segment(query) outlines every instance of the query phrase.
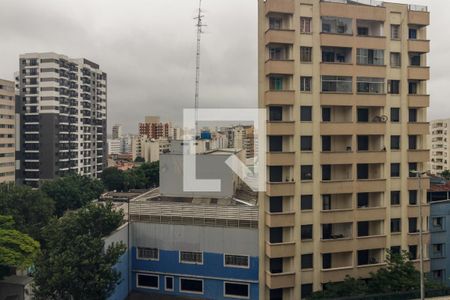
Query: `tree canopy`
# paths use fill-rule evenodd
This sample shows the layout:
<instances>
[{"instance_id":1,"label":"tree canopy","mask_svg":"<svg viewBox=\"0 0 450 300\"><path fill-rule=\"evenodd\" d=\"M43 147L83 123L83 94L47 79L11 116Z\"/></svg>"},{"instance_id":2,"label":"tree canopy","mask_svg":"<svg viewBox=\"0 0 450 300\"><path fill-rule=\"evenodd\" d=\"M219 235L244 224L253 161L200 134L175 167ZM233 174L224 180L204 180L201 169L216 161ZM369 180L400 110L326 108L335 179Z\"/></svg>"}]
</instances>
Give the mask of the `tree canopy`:
<instances>
[{"instance_id":1,"label":"tree canopy","mask_svg":"<svg viewBox=\"0 0 450 300\"><path fill-rule=\"evenodd\" d=\"M386 266L379 269L375 273L371 273L367 280L357 279L347 276L343 282L335 283L328 283L322 291L316 292L311 295L310 299L328 299L344 297L361 296L375 294L383 294L407 292L412 291L416 291L420 289L420 273L414 266L413 262L409 261L409 254L406 250L399 254L387 250ZM425 282L426 289L434 289L443 287L438 283L427 279Z\"/></svg>"},{"instance_id":2,"label":"tree canopy","mask_svg":"<svg viewBox=\"0 0 450 300\"><path fill-rule=\"evenodd\" d=\"M114 211L111 204L101 205L89 204L76 211L69 211L61 218L52 220L50 224L44 228L44 237L46 246L42 253L36 261L34 278L35 282L35 299L51 299L96 300L107 299L114 289L116 285L120 280L120 273L113 268L125 251L125 245L121 243L114 243L105 248L103 237L108 235L123 223L123 213Z\"/></svg>"},{"instance_id":3,"label":"tree canopy","mask_svg":"<svg viewBox=\"0 0 450 300\"><path fill-rule=\"evenodd\" d=\"M143 163L138 167L125 171L120 170L114 167L107 168L103 171L102 175L102 179L103 183L107 190L112 191L112 190L121 191L127 191L131 189L143 189L148 188L155 187L159 186L159 162L154 162L150 163Z\"/></svg>"},{"instance_id":4,"label":"tree canopy","mask_svg":"<svg viewBox=\"0 0 450 300\"><path fill-rule=\"evenodd\" d=\"M32 190L31 188L24 186L15 186L12 184L2 184L0 187L0 214L11 216L15 223L14 228L29 235L35 239L40 239L40 232L43 227L48 224L54 213L54 201L44 193L38 190Z\"/></svg>"},{"instance_id":5,"label":"tree canopy","mask_svg":"<svg viewBox=\"0 0 450 300\"><path fill-rule=\"evenodd\" d=\"M65 211L77 209L98 198L104 192L104 187L101 181L96 179L90 178L86 176L82 176L75 174L73 174L68 176L49 181L44 182L41 188L42 191L55 201L55 211L57 216L62 216Z\"/></svg>"},{"instance_id":6,"label":"tree canopy","mask_svg":"<svg viewBox=\"0 0 450 300\"><path fill-rule=\"evenodd\" d=\"M39 251L39 243L31 238L31 237L14 229L14 222L13 217L0 215L0 279L9 273L8 268L26 268L32 265Z\"/></svg>"}]
</instances>

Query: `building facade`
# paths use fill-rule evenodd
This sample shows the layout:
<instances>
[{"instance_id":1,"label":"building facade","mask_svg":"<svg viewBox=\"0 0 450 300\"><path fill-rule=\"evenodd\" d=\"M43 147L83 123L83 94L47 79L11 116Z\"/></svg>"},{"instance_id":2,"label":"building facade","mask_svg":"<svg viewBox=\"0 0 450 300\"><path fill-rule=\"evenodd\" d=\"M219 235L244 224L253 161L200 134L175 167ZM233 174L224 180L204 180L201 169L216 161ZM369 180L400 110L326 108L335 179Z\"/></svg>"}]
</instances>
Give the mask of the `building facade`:
<instances>
[{"instance_id":1,"label":"building facade","mask_svg":"<svg viewBox=\"0 0 450 300\"><path fill-rule=\"evenodd\" d=\"M426 56L431 48L426 34L430 19L426 7L371 1L330 0L259 0L259 107L267 109L267 153L268 182L266 192L260 194L260 299L299 299L323 288L326 283L343 281L346 275L365 278L385 264L385 249L410 251L413 259L418 259L418 201L425 201L429 182L423 180L423 191L419 193L419 182L409 170L424 170L429 160L427 110L429 103L427 88L429 73ZM423 223L425 245L429 244L428 226L425 217ZM429 270L430 264L425 246L425 270ZM429 206L424 202L423 214L429 216Z\"/></svg>"},{"instance_id":2,"label":"building facade","mask_svg":"<svg viewBox=\"0 0 450 300\"><path fill-rule=\"evenodd\" d=\"M430 203L431 208L430 215L430 219L431 243L430 247L431 269L431 277L435 280L450 286L450 279L448 275L450 272L450 244L448 243L450 235L449 228L450 230L450 200L442 200L440 201L435 201Z\"/></svg>"},{"instance_id":3,"label":"building facade","mask_svg":"<svg viewBox=\"0 0 450 300\"><path fill-rule=\"evenodd\" d=\"M431 156L430 171L434 174L438 175L444 171L450 170L449 150L450 140L450 119L441 119L432 121L430 127L431 132L430 136L431 144Z\"/></svg>"},{"instance_id":4,"label":"building facade","mask_svg":"<svg viewBox=\"0 0 450 300\"><path fill-rule=\"evenodd\" d=\"M41 180L52 179L73 172L83 175L97 177L101 174L107 163L106 130L107 110L107 76L98 65L86 59L74 59L54 53L29 53L20 56L20 71L17 79L19 88L19 104L22 109L20 120L21 128L21 152L19 176L24 183L33 186L38 186Z\"/></svg>"},{"instance_id":5,"label":"building facade","mask_svg":"<svg viewBox=\"0 0 450 300\"><path fill-rule=\"evenodd\" d=\"M139 124L139 135L143 136L147 136L147 137L152 139L167 138L172 138L174 133L171 123L165 123L161 122L159 116L146 116L144 122Z\"/></svg>"},{"instance_id":6,"label":"building facade","mask_svg":"<svg viewBox=\"0 0 450 300\"><path fill-rule=\"evenodd\" d=\"M11 182L15 182L15 86L14 82L0 79L0 183Z\"/></svg>"},{"instance_id":7,"label":"building facade","mask_svg":"<svg viewBox=\"0 0 450 300\"><path fill-rule=\"evenodd\" d=\"M112 131L112 139L119 139L121 138L123 134L122 129L122 125L120 124L115 124L114 126L113 124Z\"/></svg>"}]
</instances>

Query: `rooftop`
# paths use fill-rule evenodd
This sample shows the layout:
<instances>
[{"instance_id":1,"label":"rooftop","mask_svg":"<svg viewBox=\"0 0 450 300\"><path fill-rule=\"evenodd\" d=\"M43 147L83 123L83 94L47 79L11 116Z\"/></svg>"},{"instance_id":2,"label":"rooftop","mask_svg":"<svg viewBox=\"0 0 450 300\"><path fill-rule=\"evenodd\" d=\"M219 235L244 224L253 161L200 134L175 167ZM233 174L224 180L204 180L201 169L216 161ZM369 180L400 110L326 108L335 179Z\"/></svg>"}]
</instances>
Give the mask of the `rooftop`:
<instances>
[{"instance_id":1,"label":"rooftop","mask_svg":"<svg viewBox=\"0 0 450 300\"><path fill-rule=\"evenodd\" d=\"M362 5L378 7L384 7L386 3L392 3L394 2L385 2L377 0L320 0L323 2L330 2L348 4L358 5ZM427 12L428 10L427 6L421 5L408 5L408 9L411 11L416 11Z\"/></svg>"}]
</instances>

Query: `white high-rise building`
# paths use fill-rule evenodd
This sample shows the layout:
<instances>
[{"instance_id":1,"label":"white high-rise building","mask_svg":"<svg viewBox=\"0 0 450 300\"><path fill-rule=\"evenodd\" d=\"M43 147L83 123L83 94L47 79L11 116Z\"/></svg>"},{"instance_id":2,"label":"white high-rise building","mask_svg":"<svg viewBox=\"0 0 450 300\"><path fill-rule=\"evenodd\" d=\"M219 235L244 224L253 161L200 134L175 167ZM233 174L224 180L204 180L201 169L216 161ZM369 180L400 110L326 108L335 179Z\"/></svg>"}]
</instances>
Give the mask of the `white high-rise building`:
<instances>
[{"instance_id":1,"label":"white high-rise building","mask_svg":"<svg viewBox=\"0 0 450 300\"><path fill-rule=\"evenodd\" d=\"M438 120L431 121L430 127L431 150L430 155L431 159L430 168L432 174L439 174L446 170L450 170L449 148L450 144L450 119L442 119Z\"/></svg>"},{"instance_id":2,"label":"white high-rise building","mask_svg":"<svg viewBox=\"0 0 450 300\"><path fill-rule=\"evenodd\" d=\"M100 69L99 65L84 58L76 59L54 53L29 53L20 56L20 71L17 79L20 92L19 104L22 108L21 119L23 126L20 141L23 150L20 154L20 171L18 176L26 184L38 187L39 181L63 176L73 172L83 175L98 177L106 166L106 157L107 85L107 74Z\"/></svg>"}]
</instances>

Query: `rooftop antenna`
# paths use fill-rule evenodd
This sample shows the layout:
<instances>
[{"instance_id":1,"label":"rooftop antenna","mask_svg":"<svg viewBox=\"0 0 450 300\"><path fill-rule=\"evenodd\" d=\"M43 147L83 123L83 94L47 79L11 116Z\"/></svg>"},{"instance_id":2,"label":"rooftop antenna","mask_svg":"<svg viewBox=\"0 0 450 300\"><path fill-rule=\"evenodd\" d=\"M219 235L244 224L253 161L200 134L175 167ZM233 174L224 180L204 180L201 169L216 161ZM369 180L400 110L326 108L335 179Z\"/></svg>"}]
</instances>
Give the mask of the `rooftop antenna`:
<instances>
[{"instance_id":1,"label":"rooftop antenna","mask_svg":"<svg viewBox=\"0 0 450 300\"><path fill-rule=\"evenodd\" d=\"M198 125L198 115L199 101L200 79L200 75L201 41L201 36L203 33L203 27L206 26L203 22L204 14L203 16L201 7L202 3L202 0L199 0L198 16L193 19L197 20L196 28L197 26L197 38L196 61L196 68L195 91L195 134L197 137Z\"/></svg>"}]
</instances>

